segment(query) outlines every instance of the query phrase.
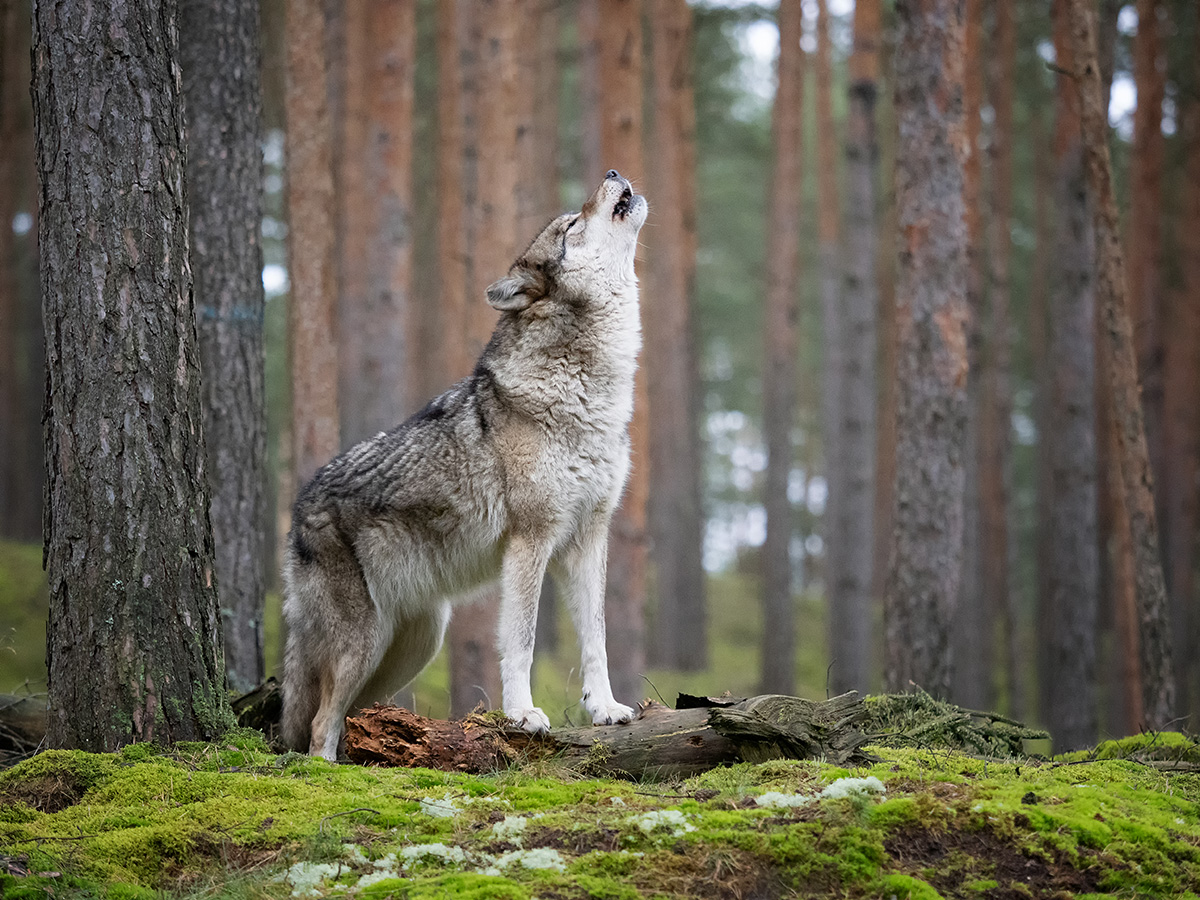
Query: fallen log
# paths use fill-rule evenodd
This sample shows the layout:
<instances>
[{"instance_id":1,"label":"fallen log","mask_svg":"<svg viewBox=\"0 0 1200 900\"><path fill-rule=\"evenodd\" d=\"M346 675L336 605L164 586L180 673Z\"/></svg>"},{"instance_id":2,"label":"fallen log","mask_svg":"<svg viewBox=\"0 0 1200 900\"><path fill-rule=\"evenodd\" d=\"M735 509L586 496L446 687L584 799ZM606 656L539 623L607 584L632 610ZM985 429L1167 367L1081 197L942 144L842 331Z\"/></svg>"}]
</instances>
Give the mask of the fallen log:
<instances>
[{"instance_id":1,"label":"fallen log","mask_svg":"<svg viewBox=\"0 0 1200 900\"><path fill-rule=\"evenodd\" d=\"M428 719L402 708L377 705L348 718L345 745L347 758L356 763L395 766L420 766L473 773L492 771L518 761L550 760L585 775L651 779L686 777L723 765L780 758L822 758L839 765L863 764L872 758L860 749L867 739L857 725L867 714L855 691L820 703L781 695L764 695L719 706L673 709L652 701L640 704L638 718L626 725L557 729L542 735L530 735L517 729L503 716L477 713L457 722Z\"/></svg>"}]
</instances>

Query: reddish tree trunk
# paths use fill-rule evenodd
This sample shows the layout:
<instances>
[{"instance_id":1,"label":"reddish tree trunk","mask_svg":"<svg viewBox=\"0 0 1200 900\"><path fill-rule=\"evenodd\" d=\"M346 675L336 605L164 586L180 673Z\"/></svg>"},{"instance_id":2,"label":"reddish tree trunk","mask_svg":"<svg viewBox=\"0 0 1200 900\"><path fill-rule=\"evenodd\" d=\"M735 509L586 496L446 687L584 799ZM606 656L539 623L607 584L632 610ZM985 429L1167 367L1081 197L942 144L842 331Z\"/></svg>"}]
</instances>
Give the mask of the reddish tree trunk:
<instances>
[{"instance_id":1,"label":"reddish tree trunk","mask_svg":"<svg viewBox=\"0 0 1200 900\"><path fill-rule=\"evenodd\" d=\"M1126 274L1119 232L1107 138L1107 108L1098 65L1095 12L1081 0L1068 0L1075 62L1074 70L1079 92L1086 176L1093 209L1099 308L1108 356L1107 363L1120 448L1120 464L1132 539L1139 626L1139 653L1142 677L1144 715L1149 728L1166 729L1172 719L1175 699L1168 609L1155 515L1153 485L1137 378L1137 365L1127 298Z\"/></svg>"},{"instance_id":2,"label":"reddish tree trunk","mask_svg":"<svg viewBox=\"0 0 1200 900\"><path fill-rule=\"evenodd\" d=\"M649 405L654 410L649 437L651 491L648 510L656 600L653 647L655 665L681 670L698 670L708 666L704 571L702 563L703 525L700 498L700 464L697 388L698 379L692 314L695 262L694 211L694 132L691 13L685 0L656 0L651 4L653 120L654 151L649 160L649 193L654 199L652 227L646 241L652 261L649 296L643 306L646 345L654 349L644 357Z\"/></svg>"},{"instance_id":3,"label":"reddish tree trunk","mask_svg":"<svg viewBox=\"0 0 1200 900\"><path fill-rule=\"evenodd\" d=\"M287 83L285 98L289 226L289 344L292 392L293 465L296 485L302 485L340 450L339 433L335 293L336 273L333 173L323 9L321 0L297 0L288 4L285 28Z\"/></svg>"},{"instance_id":4,"label":"reddish tree trunk","mask_svg":"<svg viewBox=\"0 0 1200 900\"><path fill-rule=\"evenodd\" d=\"M963 542L963 460L967 370L966 303L967 238L963 204L963 6L948 0L906 0L897 4L896 105L899 124L896 185L899 221L897 303L899 329L896 498L893 548L885 594L886 687L895 692L918 686L944 697L951 687L950 624L961 583Z\"/></svg>"},{"instance_id":5,"label":"reddish tree trunk","mask_svg":"<svg viewBox=\"0 0 1200 900\"><path fill-rule=\"evenodd\" d=\"M585 103L590 122L584 129L595 137L592 156L587 159L589 180L612 167L636 184L644 172L642 141L642 29L640 0L582 0L580 7L580 32L582 41ZM641 675L645 667L645 620L647 561L647 517L649 461L648 449L649 411L644 368L636 380L634 416L631 426L632 470L620 508L614 518L610 540L607 600L608 654L614 695L627 702L643 693ZM656 200L652 195L648 199L653 210Z\"/></svg>"},{"instance_id":6,"label":"reddish tree trunk","mask_svg":"<svg viewBox=\"0 0 1200 900\"><path fill-rule=\"evenodd\" d=\"M1185 158L1183 173L1183 205L1177 229L1183 267L1183 289L1173 296L1166 326L1164 441L1166 445L1165 528L1168 544L1165 555L1169 562L1169 590L1172 600L1172 631L1178 649L1175 655L1179 715L1195 714L1200 698L1200 645L1196 607L1197 591L1195 542L1200 521L1200 405L1195 401L1200 388L1200 23L1193 17L1190 83L1181 111Z\"/></svg>"}]
</instances>

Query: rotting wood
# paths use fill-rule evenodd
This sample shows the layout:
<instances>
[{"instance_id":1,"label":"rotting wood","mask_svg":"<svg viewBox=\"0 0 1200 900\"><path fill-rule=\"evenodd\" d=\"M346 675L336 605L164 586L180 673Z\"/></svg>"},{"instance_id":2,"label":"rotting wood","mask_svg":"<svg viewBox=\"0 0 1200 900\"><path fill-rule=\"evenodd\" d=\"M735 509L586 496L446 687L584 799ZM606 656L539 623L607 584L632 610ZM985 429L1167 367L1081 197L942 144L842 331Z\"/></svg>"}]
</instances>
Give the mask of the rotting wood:
<instances>
[{"instance_id":1,"label":"rotting wood","mask_svg":"<svg viewBox=\"0 0 1200 900\"><path fill-rule=\"evenodd\" d=\"M862 700L853 692L820 703L782 695L761 695L727 707L672 709L650 700L640 706L638 716L631 724L560 729L541 735L527 735L497 716L475 714L456 722L427 719L400 708L377 706L347 720L346 753L351 761L368 764L429 767L466 772L487 772L515 761L552 760L581 774L655 780L690 776L721 765L779 758L822 758L839 765L864 763L872 759L860 749L867 739L857 726L866 715Z\"/></svg>"}]
</instances>

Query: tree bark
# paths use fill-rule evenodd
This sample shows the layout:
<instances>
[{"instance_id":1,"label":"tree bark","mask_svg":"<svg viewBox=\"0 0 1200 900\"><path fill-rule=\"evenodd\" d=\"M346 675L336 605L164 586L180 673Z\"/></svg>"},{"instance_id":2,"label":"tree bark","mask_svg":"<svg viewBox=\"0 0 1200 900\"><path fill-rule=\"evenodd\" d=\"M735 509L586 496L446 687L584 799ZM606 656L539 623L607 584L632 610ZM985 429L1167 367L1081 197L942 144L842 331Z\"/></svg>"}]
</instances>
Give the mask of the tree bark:
<instances>
[{"instance_id":1,"label":"tree bark","mask_svg":"<svg viewBox=\"0 0 1200 900\"><path fill-rule=\"evenodd\" d=\"M792 434L796 411L799 331L800 213L802 182L802 105L805 59L800 44L803 24L801 0L781 0L779 11L780 46L772 124L773 164L768 205L767 290L764 317L763 408L762 419L767 458L763 484L763 503L766 513L766 536L762 549L763 624L760 687L765 691L788 693L794 691L796 658L795 611L791 554L795 519L788 488L794 457Z\"/></svg>"},{"instance_id":2,"label":"tree bark","mask_svg":"<svg viewBox=\"0 0 1200 900\"><path fill-rule=\"evenodd\" d=\"M1138 28L1132 42L1133 72L1137 98L1133 119L1128 228L1128 288L1141 402L1152 471L1156 477L1156 509L1160 522L1166 499L1163 493L1164 480L1163 407L1164 400L1163 365L1164 358L1162 253L1163 221L1163 184L1166 144L1162 128L1167 71L1159 14L1165 11L1163 0L1136 0Z\"/></svg>"},{"instance_id":3,"label":"tree bark","mask_svg":"<svg viewBox=\"0 0 1200 900\"><path fill-rule=\"evenodd\" d=\"M1057 213L1053 257L1057 261L1051 293L1048 358L1053 369L1049 413L1050 518L1046 624L1046 670L1042 674L1048 705L1043 711L1044 722L1053 725L1057 749L1070 750L1095 742L1097 727L1096 690L1096 634L1099 584L1098 553L1096 415L1093 384L1095 378L1093 248L1082 165L1078 95L1070 76L1058 75L1053 157L1055 161L1054 205ZM1065 1L1059 0L1054 7L1054 41L1057 65L1071 72L1072 53Z\"/></svg>"},{"instance_id":4,"label":"tree bark","mask_svg":"<svg viewBox=\"0 0 1200 900\"><path fill-rule=\"evenodd\" d=\"M963 170L963 198L967 243L966 303L968 311L967 344L968 359L967 400L964 464L964 540L962 584L952 631L955 665L953 694L958 702L974 708L991 708L994 703L994 663L992 650L995 612L986 605L983 569L986 553L983 543L984 413L987 356L990 352L990 338L984 326L988 311L985 283L983 166L981 116L984 99L983 64L964 65L963 111L966 152ZM965 53L967 60L980 60L983 40L983 0L965 0Z\"/></svg>"},{"instance_id":5,"label":"tree bark","mask_svg":"<svg viewBox=\"0 0 1200 900\"><path fill-rule=\"evenodd\" d=\"M264 676L263 623L267 557L266 526L266 434L264 386L262 251L260 247L262 171L258 4L249 0L184 0L181 6L181 59L188 131L188 185L191 215L191 253L201 364L212 518L227 675L230 687L241 692L261 682Z\"/></svg>"},{"instance_id":6,"label":"tree bark","mask_svg":"<svg viewBox=\"0 0 1200 900\"><path fill-rule=\"evenodd\" d=\"M877 251L876 186L878 155L874 117L876 90L873 57L875 36L861 33L878 27L878 4L863 2L855 12L855 42L851 65L849 131L846 141L847 230L844 259L842 253L834 119L832 107L833 80L828 4L823 0L818 3L816 89L818 157L818 231L825 360L824 437L828 492L825 513L826 584L829 612L830 688L836 693L869 687L874 657L872 644L874 541L861 538L874 532L877 393L877 293L875 259Z\"/></svg>"},{"instance_id":7,"label":"tree bark","mask_svg":"<svg viewBox=\"0 0 1200 900\"><path fill-rule=\"evenodd\" d=\"M611 167L635 183L645 174L642 145L643 84L641 0L581 0L579 6L585 87L586 130L596 136L586 163L589 183ZM649 410L645 370L640 368L635 385L634 417L630 429L632 448L632 468L623 499L613 521L610 542L606 610L610 672L615 697L627 702L644 693L641 676L645 668L645 611L647 591L647 509L649 494ZM649 197L652 210L658 201Z\"/></svg>"},{"instance_id":8,"label":"tree bark","mask_svg":"<svg viewBox=\"0 0 1200 900\"><path fill-rule=\"evenodd\" d=\"M213 740L233 723L225 688L204 449L200 378L189 256L183 104L175 6L132 2L97 9L37 3L34 8L34 91L40 187L40 239L48 369L45 427L47 486L44 557L51 591L47 652L49 675L49 738L52 745L107 752L132 741Z\"/></svg>"},{"instance_id":9,"label":"tree bark","mask_svg":"<svg viewBox=\"0 0 1200 900\"><path fill-rule=\"evenodd\" d=\"M1200 500L1196 486L1200 481L1200 408L1195 399L1200 381L1200 187L1200 21L1192 17L1190 91L1185 96L1180 115L1185 157L1182 175L1183 205L1176 232L1183 262L1183 288L1173 296L1166 327L1164 439L1167 449L1165 525L1172 609L1172 631L1176 641L1177 714L1194 716L1200 697L1200 636L1197 632L1200 620L1196 612L1197 585L1195 540L1200 520Z\"/></svg>"},{"instance_id":10,"label":"tree bark","mask_svg":"<svg viewBox=\"0 0 1200 900\"><path fill-rule=\"evenodd\" d=\"M413 137L413 107L416 54L416 5L405 0L371 0L344 4L341 9L344 29L341 58L344 74L343 110L338 158L340 227L338 337L340 415L343 444L350 444L397 425L425 399L415 391L411 359L417 320L412 295Z\"/></svg>"},{"instance_id":11,"label":"tree bark","mask_svg":"<svg viewBox=\"0 0 1200 900\"><path fill-rule=\"evenodd\" d=\"M991 103L995 116L990 138L991 184L991 224L988 230L989 305L987 350L984 365L980 430L981 500L980 537L982 556L980 569L982 606L990 611L1002 641L993 645L1005 648L1003 665L1007 686L1007 707L1011 715L1019 715L1025 687L1024 666L1013 651L1020 640L1016 637L1018 610L1009 575L1014 556L1010 538L1014 516L1012 500L1012 326L1010 308L1011 231L1013 182L1014 106L1016 46L1016 13L1011 2L993 2L995 51L991 73Z\"/></svg>"},{"instance_id":12,"label":"tree bark","mask_svg":"<svg viewBox=\"0 0 1200 900\"><path fill-rule=\"evenodd\" d=\"M287 122L286 132L289 276L289 364L291 371L294 484L301 486L340 450L337 384L335 214L327 62L324 38L324 14L321 0L295 0L287 5L285 28L287 80L285 99Z\"/></svg>"},{"instance_id":13,"label":"tree bark","mask_svg":"<svg viewBox=\"0 0 1200 900\"><path fill-rule=\"evenodd\" d=\"M518 165L521 147L517 94L528 87L519 81L517 23L523 20L526 6L523 0L483 0L475 15L463 17L472 51L460 71L464 108L477 114L465 123L464 159L474 155L475 171L466 177L465 210L469 262L463 328L462 362L474 363L490 336L496 322L495 312L482 301L488 284L503 274L532 235L517 235L513 218L520 212ZM464 715L482 699L492 706L500 705L501 681L495 638L499 595L496 589L487 589L476 604L456 610L450 627L451 707L454 715ZM473 110L467 89L472 80L478 92Z\"/></svg>"},{"instance_id":14,"label":"tree bark","mask_svg":"<svg viewBox=\"0 0 1200 900\"><path fill-rule=\"evenodd\" d=\"M951 669L949 629L961 583L963 540L963 465L967 362L965 327L967 244L963 205L963 24L961 4L940 0L906 0L897 4L896 101L900 137L897 152L897 200L899 220L897 307L899 333L895 535L885 597L886 687L899 692L917 685L936 697L948 694Z\"/></svg>"},{"instance_id":15,"label":"tree bark","mask_svg":"<svg viewBox=\"0 0 1200 900\"><path fill-rule=\"evenodd\" d=\"M649 8L652 40L653 143L656 151L650 156L649 191L655 202L647 243L651 257L651 295L643 307L647 346L654 349L644 358L649 406L654 410L649 433L649 476L654 488L649 497L648 517L657 605L652 644L654 665L680 670L701 670L708 666L704 567L702 563L703 529L700 494L700 459L697 387L698 381L692 309L694 302L695 256L694 181L694 113L691 12L685 0L653 0Z\"/></svg>"},{"instance_id":16,"label":"tree bark","mask_svg":"<svg viewBox=\"0 0 1200 900\"><path fill-rule=\"evenodd\" d=\"M1098 65L1095 14L1082 0L1068 0L1075 73L1079 94L1086 178L1092 202L1100 314L1109 355L1107 361L1120 447L1120 463L1131 532L1135 568L1144 713L1149 728L1166 729L1173 716L1175 697L1168 607L1156 525L1152 477L1143 416L1139 400L1136 363L1124 265L1106 133L1107 113Z\"/></svg>"}]
</instances>

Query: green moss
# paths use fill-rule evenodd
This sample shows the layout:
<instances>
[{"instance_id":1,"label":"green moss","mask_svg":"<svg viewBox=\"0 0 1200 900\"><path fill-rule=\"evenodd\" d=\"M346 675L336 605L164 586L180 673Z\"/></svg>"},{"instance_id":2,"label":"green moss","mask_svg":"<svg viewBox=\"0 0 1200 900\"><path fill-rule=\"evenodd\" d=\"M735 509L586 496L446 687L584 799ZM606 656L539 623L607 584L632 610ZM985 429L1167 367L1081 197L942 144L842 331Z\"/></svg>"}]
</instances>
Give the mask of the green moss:
<instances>
[{"instance_id":1,"label":"green moss","mask_svg":"<svg viewBox=\"0 0 1200 900\"><path fill-rule=\"evenodd\" d=\"M907 900L942 900L942 895L926 882L917 878L903 874L889 874L876 883L874 890L875 896L903 898Z\"/></svg>"}]
</instances>

